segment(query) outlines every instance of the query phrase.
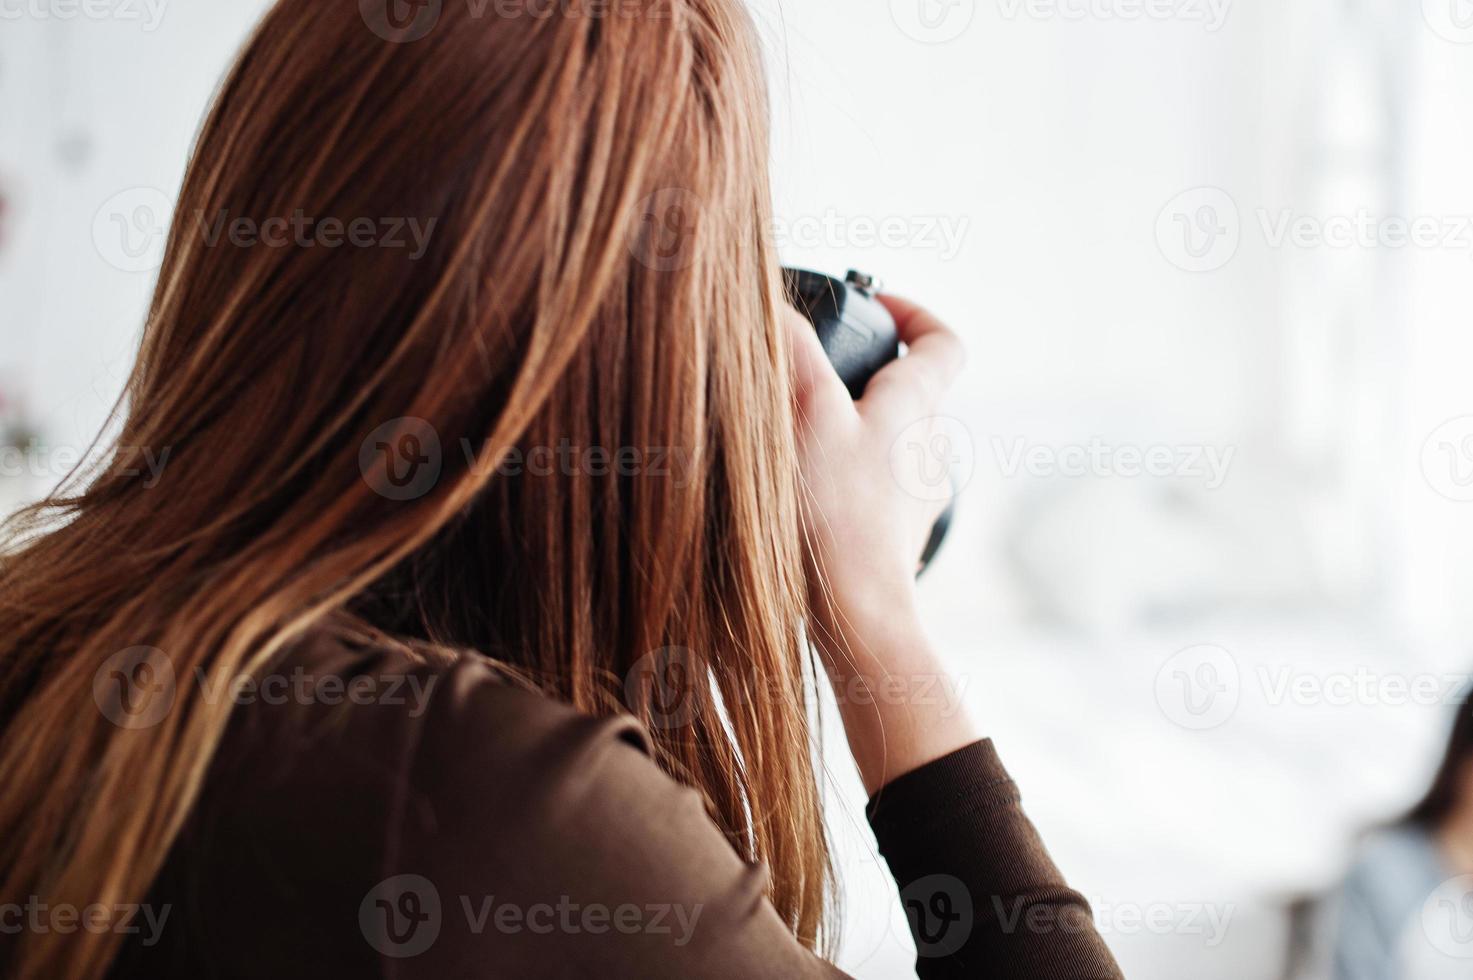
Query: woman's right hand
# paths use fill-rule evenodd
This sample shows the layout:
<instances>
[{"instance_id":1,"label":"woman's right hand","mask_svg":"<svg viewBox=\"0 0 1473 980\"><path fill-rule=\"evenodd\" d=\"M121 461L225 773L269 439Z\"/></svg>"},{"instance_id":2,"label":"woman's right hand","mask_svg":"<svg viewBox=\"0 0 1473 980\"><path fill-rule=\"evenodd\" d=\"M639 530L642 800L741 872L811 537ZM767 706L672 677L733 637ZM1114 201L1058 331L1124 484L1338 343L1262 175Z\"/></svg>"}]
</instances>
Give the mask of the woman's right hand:
<instances>
[{"instance_id":1,"label":"woman's right hand","mask_svg":"<svg viewBox=\"0 0 1473 980\"><path fill-rule=\"evenodd\" d=\"M805 491L804 529L810 568L811 635L833 680L849 740L868 790L976 740L978 735L955 701L955 690L921 628L915 601L915 574L933 525L947 504L921 484L919 467L894 465L897 443L928 440L942 396L961 370L965 353L957 336L930 313L904 299L880 297L893 316L909 354L886 366L870 380L860 401L853 401L827 358L809 322L787 307L783 315L793 343L799 460ZM937 699L938 689L953 696Z\"/></svg>"}]
</instances>

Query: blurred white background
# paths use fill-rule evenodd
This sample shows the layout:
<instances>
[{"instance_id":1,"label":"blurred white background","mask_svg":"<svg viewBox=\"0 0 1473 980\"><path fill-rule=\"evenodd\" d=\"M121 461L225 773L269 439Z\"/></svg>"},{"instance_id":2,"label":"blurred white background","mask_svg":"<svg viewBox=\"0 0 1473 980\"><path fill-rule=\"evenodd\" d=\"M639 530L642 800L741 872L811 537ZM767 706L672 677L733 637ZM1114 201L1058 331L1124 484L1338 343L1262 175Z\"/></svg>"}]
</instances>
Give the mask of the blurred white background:
<instances>
[{"instance_id":1,"label":"blurred white background","mask_svg":"<svg viewBox=\"0 0 1473 980\"><path fill-rule=\"evenodd\" d=\"M952 537L924 585L930 620L964 682L968 702L997 740L1053 853L1086 896L1128 975L1139 980L1278 978L1287 942L1286 903L1332 888L1358 832L1408 806L1433 771L1453 690L1473 667L1473 398L1467 377L1473 362L1473 9L1455 0L760 0L754 6L771 54L778 241L786 261L836 273L858 266L933 307L965 334L973 354L951 411L961 423L951 447L972 474ZM0 445L0 510L44 491L88 443L118 393L141 328L168 206L213 87L266 0L0 0ZM843 967L863 979L907 975L913 951L865 830L859 785L834 751L835 820L849 893Z\"/></svg>"}]
</instances>

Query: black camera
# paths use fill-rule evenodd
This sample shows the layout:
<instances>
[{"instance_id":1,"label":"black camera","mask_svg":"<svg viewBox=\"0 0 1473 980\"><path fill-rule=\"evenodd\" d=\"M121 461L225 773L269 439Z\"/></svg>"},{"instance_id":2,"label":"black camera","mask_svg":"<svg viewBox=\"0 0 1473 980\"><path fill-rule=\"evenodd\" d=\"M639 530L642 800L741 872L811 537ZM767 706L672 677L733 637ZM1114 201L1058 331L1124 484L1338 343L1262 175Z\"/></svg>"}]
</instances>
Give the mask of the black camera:
<instances>
[{"instance_id":1,"label":"black camera","mask_svg":"<svg viewBox=\"0 0 1473 980\"><path fill-rule=\"evenodd\" d=\"M876 287L874 278L852 270L841 280L813 271L784 268L783 279L788 301L813 324L823 349L852 397L859 400L870 378L886 365L901 356L896 324L888 309L876 299ZM924 571L939 550L951 523L954 505L949 505L936 523L921 557L919 573Z\"/></svg>"}]
</instances>

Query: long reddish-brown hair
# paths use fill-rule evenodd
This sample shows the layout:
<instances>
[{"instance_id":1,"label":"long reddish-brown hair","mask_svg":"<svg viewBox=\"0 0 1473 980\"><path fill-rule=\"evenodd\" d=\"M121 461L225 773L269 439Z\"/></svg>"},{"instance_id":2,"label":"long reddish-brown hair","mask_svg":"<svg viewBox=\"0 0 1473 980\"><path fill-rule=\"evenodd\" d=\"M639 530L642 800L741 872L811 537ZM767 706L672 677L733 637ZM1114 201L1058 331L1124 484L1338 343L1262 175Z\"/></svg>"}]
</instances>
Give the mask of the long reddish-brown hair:
<instances>
[{"instance_id":1,"label":"long reddish-brown hair","mask_svg":"<svg viewBox=\"0 0 1473 980\"><path fill-rule=\"evenodd\" d=\"M755 35L739 0L634 0L510 17L491 4L414 5L439 20L375 24L368 3L279 0L242 53L205 123L186 176L137 362L119 411L115 450L12 523L0 565L0 702L7 724L0 750L0 901L32 895L79 906L141 901L191 810L231 711L199 690L266 668L307 631L344 621L419 650L472 650L589 713L632 712L651 723L663 767L704 794L712 816L742 856L769 866L772 902L802 942L816 944L830 882L805 698L809 667L799 627L807 615L786 345L778 326L779 279L768 241L766 102ZM111 657L140 647L163 651L180 682L174 706L159 724L138 731L115 726L94 703L94 678ZM4 967L18 976L100 977L118 950L116 934L21 936ZM675 647L703 690L674 722L627 680L653 652ZM427 450L438 438L440 476L410 490L373 476L376 446ZM563 445L608 454L543 468L500 464ZM405 245L412 227L430 231L421 250ZM231 229L240 218L262 233L245 239Z\"/></svg>"}]
</instances>

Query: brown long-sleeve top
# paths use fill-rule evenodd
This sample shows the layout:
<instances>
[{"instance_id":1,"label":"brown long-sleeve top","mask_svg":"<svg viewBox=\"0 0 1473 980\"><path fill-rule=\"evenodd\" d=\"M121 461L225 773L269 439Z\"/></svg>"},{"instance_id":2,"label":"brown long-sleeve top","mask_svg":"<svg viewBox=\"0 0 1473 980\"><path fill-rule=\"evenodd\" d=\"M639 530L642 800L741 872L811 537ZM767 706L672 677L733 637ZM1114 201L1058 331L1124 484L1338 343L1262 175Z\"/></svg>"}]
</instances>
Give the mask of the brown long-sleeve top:
<instances>
[{"instance_id":1,"label":"brown long-sleeve top","mask_svg":"<svg viewBox=\"0 0 1473 980\"><path fill-rule=\"evenodd\" d=\"M697 793L674 782L652 762L643 730L630 720L589 718L544 697L505 684L477 659L429 667L392 652L322 634L305 643L273 675L277 683L245 691L191 821L169 856L112 972L114 977L441 978L837 978L845 975L798 944L764 896L765 872L740 860L705 812ZM1019 805L1020 796L986 740L900 777L869 802L868 817L907 906L922 978L1120 978L1079 894L1068 889Z\"/></svg>"}]
</instances>

